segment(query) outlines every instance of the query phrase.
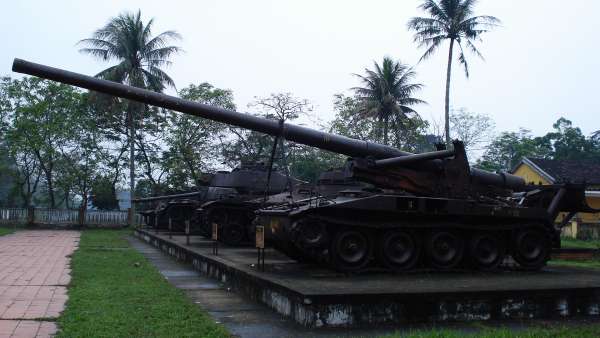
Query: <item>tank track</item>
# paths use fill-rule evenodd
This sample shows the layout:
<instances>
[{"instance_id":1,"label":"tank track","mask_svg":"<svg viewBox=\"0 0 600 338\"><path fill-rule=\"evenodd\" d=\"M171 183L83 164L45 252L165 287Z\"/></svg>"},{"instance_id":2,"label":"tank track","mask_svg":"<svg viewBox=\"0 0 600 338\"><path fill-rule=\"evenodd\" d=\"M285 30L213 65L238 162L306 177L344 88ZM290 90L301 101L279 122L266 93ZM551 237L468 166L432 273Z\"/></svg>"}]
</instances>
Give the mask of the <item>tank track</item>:
<instances>
[{"instance_id":1,"label":"tank track","mask_svg":"<svg viewBox=\"0 0 600 338\"><path fill-rule=\"evenodd\" d=\"M421 225L390 228L380 228L369 226L352 226L334 223L317 218L297 220L290 228L289 235L293 250L289 248L281 251L289 251L294 256L326 265L341 272L360 273L370 271L407 272L428 271L459 271L496 270L501 269L538 270L545 266L550 257L551 250L556 234L551 225L541 222L522 225L508 224L473 229L473 226L436 227ZM452 248L453 235L457 241L455 258L447 251ZM416 257L405 254L411 250L410 237L412 237ZM366 254L360 250L365 240L367 244ZM518 264L506 265L507 258Z\"/></svg>"}]
</instances>

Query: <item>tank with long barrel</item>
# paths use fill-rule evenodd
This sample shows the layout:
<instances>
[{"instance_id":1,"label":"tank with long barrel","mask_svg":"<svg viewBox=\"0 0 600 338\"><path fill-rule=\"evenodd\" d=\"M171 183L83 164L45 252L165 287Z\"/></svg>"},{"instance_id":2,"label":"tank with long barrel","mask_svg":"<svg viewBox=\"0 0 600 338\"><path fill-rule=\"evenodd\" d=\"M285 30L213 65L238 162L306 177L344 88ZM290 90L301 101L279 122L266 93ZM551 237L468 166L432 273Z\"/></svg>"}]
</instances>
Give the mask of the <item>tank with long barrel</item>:
<instances>
[{"instance_id":1,"label":"tank with long barrel","mask_svg":"<svg viewBox=\"0 0 600 338\"><path fill-rule=\"evenodd\" d=\"M230 245L237 245L248 241L254 237L247 235L251 230L251 222L254 217L254 211L264 204L253 200L257 198L281 194L290 193L300 181L285 174L277 168L270 168L263 163L245 163L229 171L220 171L210 174L204 185L197 186L195 192L183 193L134 199L134 203L138 203L146 224L156 230L166 230L211 236L210 225L215 222L213 218L218 219L220 224L220 240ZM213 210L218 206L220 210Z\"/></svg>"},{"instance_id":2,"label":"tank with long barrel","mask_svg":"<svg viewBox=\"0 0 600 338\"><path fill-rule=\"evenodd\" d=\"M275 136L280 136L290 141L357 158L370 157L379 160L394 158L417 156L386 145L354 139L288 123L280 123L276 121L237 112L151 91L64 70L19 59L15 59L12 67L13 71L31 75L79 87L176 111ZM497 174L474 168L470 168L470 175L474 180L484 185L490 185L517 190L522 189L525 184L524 180L519 177L508 174ZM435 156L431 156L423 159L415 158L413 164L421 169L436 170L441 166L440 159ZM450 154L441 152L438 156L442 158ZM381 162L377 165L383 166L390 163Z\"/></svg>"},{"instance_id":3,"label":"tank with long barrel","mask_svg":"<svg viewBox=\"0 0 600 338\"><path fill-rule=\"evenodd\" d=\"M381 269L400 271L419 269L448 270L459 269L494 270L509 256L523 269L534 270L542 268L550 258L551 248L560 246L560 229L576 212L597 212L585 202L585 185L568 183L545 186L527 185L522 178L508 174L498 174L470 167L463 143L455 140L453 148L418 154L411 154L386 145L359 140L185 100L175 97L30 62L15 59L13 66L14 71L44 78L115 96L140 102L283 138L298 143L349 156L345 170L351 179L372 184L372 188L359 191L340 192L333 198L316 198L291 205L276 205L258 210L255 224L264 226L268 241L291 256L309 260L347 272ZM567 214L562 224L556 226L554 222L560 212Z\"/></svg>"}]
</instances>

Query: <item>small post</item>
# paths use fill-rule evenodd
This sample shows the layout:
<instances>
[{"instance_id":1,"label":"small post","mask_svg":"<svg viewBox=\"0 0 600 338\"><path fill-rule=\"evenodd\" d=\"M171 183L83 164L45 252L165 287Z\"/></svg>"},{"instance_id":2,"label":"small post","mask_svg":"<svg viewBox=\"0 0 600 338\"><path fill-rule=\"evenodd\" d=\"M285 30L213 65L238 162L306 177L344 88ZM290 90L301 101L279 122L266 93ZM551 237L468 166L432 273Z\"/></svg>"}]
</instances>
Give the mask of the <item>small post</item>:
<instances>
[{"instance_id":1,"label":"small post","mask_svg":"<svg viewBox=\"0 0 600 338\"><path fill-rule=\"evenodd\" d=\"M172 221L170 217L168 220L169 239L172 239Z\"/></svg>"},{"instance_id":2,"label":"small post","mask_svg":"<svg viewBox=\"0 0 600 338\"><path fill-rule=\"evenodd\" d=\"M158 224L157 216L155 214L153 217L153 221L152 221L155 231L156 235L157 234L159 233Z\"/></svg>"},{"instance_id":3,"label":"small post","mask_svg":"<svg viewBox=\"0 0 600 338\"><path fill-rule=\"evenodd\" d=\"M35 220L35 208L30 206L27 210L27 224L28 226L32 226L34 224Z\"/></svg>"},{"instance_id":4,"label":"small post","mask_svg":"<svg viewBox=\"0 0 600 338\"><path fill-rule=\"evenodd\" d=\"M213 249L213 253L214 255L218 255L218 224L216 223L212 223L212 231Z\"/></svg>"},{"instance_id":5,"label":"small post","mask_svg":"<svg viewBox=\"0 0 600 338\"><path fill-rule=\"evenodd\" d=\"M256 235L255 242L257 250L257 265L259 270L264 272L265 266L265 249L264 230L264 226L256 226Z\"/></svg>"},{"instance_id":6,"label":"small post","mask_svg":"<svg viewBox=\"0 0 600 338\"><path fill-rule=\"evenodd\" d=\"M186 245L190 246L190 220L186 220L185 223L186 242Z\"/></svg>"}]
</instances>

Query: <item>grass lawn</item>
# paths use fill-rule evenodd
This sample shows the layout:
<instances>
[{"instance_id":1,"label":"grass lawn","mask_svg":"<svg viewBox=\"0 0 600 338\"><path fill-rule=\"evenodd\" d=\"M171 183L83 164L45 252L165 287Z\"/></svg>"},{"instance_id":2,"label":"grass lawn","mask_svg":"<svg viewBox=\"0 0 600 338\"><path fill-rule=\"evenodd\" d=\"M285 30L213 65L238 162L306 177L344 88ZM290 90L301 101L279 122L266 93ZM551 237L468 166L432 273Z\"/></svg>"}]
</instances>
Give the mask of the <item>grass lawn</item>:
<instances>
[{"instance_id":1,"label":"grass lawn","mask_svg":"<svg viewBox=\"0 0 600 338\"><path fill-rule=\"evenodd\" d=\"M593 249L600 249L600 240L580 240L569 238L563 238L565 237L561 238L561 247L566 248L572 248Z\"/></svg>"},{"instance_id":2,"label":"grass lawn","mask_svg":"<svg viewBox=\"0 0 600 338\"><path fill-rule=\"evenodd\" d=\"M492 327L479 323L475 323L463 329L418 330L383 336L382 338L458 338L466 337L479 338L510 338L514 337L527 338L551 338L592 337L598 337L600 330L600 323L588 324L590 323L546 324L542 327L522 328L523 327L505 328Z\"/></svg>"},{"instance_id":3,"label":"grass lawn","mask_svg":"<svg viewBox=\"0 0 600 338\"><path fill-rule=\"evenodd\" d=\"M575 267L588 268L600 268L600 260L596 259L588 260L562 260L556 259L558 260L553 260L548 263L551 265L558 265Z\"/></svg>"},{"instance_id":4,"label":"grass lawn","mask_svg":"<svg viewBox=\"0 0 600 338\"><path fill-rule=\"evenodd\" d=\"M14 230L13 228L1 227L0 228L0 236L9 234L14 232Z\"/></svg>"},{"instance_id":5,"label":"grass lawn","mask_svg":"<svg viewBox=\"0 0 600 338\"><path fill-rule=\"evenodd\" d=\"M170 285L158 271L138 252L129 246L125 238L130 232L129 230L84 230L82 234L79 248L72 257L72 281L68 291L69 297L66 309L58 320L60 331L57 337L229 337L228 332L222 326L215 324L213 320L197 306L187 299L183 292Z\"/></svg>"}]
</instances>

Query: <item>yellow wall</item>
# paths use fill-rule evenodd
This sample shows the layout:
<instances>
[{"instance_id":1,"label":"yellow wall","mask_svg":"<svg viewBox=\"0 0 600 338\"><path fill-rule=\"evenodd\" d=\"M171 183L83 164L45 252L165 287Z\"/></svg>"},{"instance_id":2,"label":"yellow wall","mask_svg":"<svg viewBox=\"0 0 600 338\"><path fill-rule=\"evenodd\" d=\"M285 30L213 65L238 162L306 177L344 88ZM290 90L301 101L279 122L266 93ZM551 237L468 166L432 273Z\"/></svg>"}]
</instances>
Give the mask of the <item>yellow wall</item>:
<instances>
[{"instance_id":1,"label":"yellow wall","mask_svg":"<svg viewBox=\"0 0 600 338\"><path fill-rule=\"evenodd\" d=\"M535 171L528 165L521 163L518 167L513 174L524 178L527 183L540 184L540 181L544 186L551 183L545 179ZM583 223L600 223L600 213L580 213L575 217ZM600 209L600 197L587 197L586 199L589 206L593 208ZM556 218L559 222L563 219L564 215L560 215Z\"/></svg>"},{"instance_id":2,"label":"yellow wall","mask_svg":"<svg viewBox=\"0 0 600 338\"><path fill-rule=\"evenodd\" d=\"M540 184L547 185L551 183L548 181L532 169L532 168L525 164L520 164L513 174L522 177L527 183L532 184Z\"/></svg>"}]
</instances>

